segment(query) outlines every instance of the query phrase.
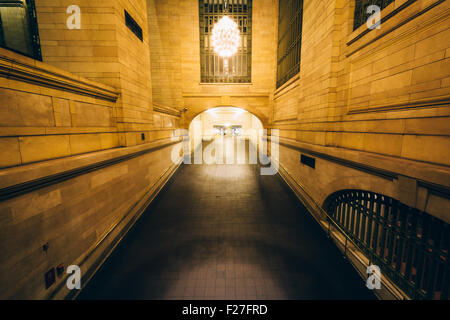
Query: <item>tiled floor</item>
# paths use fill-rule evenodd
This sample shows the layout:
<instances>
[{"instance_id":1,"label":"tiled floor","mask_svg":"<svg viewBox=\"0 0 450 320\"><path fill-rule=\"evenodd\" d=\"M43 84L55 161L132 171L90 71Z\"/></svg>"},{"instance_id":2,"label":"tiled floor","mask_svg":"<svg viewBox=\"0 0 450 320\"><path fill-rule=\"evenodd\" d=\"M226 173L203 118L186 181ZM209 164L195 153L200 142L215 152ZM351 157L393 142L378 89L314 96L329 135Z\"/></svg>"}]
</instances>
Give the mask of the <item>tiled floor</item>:
<instances>
[{"instance_id":1,"label":"tiled floor","mask_svg":"<svg viewBox=\"0 0 450 320\"><path fill-rule=\"evenodd\" d=\"M374 299L372 293L366 289L364 283L305 209L291 193L279 176L260 176L258 167L254 165L183 165L175 176L79 296L79 299Z\"/></svg>"}]
</instances>

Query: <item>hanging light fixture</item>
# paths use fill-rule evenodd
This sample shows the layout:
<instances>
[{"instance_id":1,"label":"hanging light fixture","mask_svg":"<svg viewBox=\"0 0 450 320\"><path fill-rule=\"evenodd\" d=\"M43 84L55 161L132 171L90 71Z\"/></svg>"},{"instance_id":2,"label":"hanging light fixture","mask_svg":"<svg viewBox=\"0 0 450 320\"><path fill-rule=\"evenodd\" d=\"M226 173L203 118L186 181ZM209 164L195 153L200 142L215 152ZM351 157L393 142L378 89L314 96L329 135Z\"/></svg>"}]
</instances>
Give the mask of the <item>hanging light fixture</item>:
<instances>
[{"instance_id":1,"label":"hanging light fixture","mask_svg":"<svg viewBox=\"0 0 450 320\"><path fill-rule=\"evenodd\" d=\"M227 74L228 72L228 59L236 53L238 48L240 44L240 32L237 23L232 20L231 18L226 15L224 15L214 26L212 30L211 43L215 51L220 57L224 58L224 67ZM224 7L224 12L228 11L227 10L227 0L225 0Z\"/></svg>"},{"instance_id":2,"label":"hanging light fixture","mask_svg":"<svg viewBox=\"0 0 450 320\"><path fill-rule=\"evenodd\" d=\"M216 53L220 56L226 58L230 57L236 53L240 43L240 33L237 25L232 19L225 15L214 26L212 32L212 44Z\"/></svg>"}]
</instances>

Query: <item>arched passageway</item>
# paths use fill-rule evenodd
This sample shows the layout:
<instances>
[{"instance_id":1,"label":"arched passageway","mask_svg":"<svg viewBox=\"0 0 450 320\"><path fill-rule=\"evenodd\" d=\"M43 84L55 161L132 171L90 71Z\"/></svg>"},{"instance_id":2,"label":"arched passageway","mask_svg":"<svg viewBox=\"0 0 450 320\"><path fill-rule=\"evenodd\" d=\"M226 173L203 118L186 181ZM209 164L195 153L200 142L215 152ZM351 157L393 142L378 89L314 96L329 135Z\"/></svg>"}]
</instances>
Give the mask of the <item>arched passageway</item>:
<instances>
[{"instance_id":1,"label":"arched passageway","mask_svg":"<svg viewBox=\"0 0 450 320\"><path fill-rule=\"evenodd\" d=\"M263 125L258 117L242 108L230 107L215 107L202 112L195 117L194 117L189 126L189 131L193 133L196 131L204 136L212 136L220 134L227 135L245 135L250 131L257 131L263 129Z\"/></svg>"},{"instance_id":2,"label":"arched passageway","mask_svg":"<svg viewBox=\"0 0 450 320\"><path fill-rule=\"evenodd\" d=\"M255 163L256 154L252 153L254 161L245 158L245 152L249 152L248 148L256 152L258 146L263 135L263 125L259 118L247 111L241 108L231 107L216 107L207 110L197 115L191 122L189 126L189 145L190 149L194 154L194 163L197 164L204 161L210 163ZM208 161L208 157L212 159ZM239 157L243 158L238 160Z\"/></svg>"},{"instance_id":3,"label":"arched passageway","mask_svg":"<svg viewBox=\"0 0 450 320\"><path fill-rule=\"evenodd\" d=\"M349 263L297 199L278 175L260 175L260 164L208 164L204 162L200 164L184 164L111 256L81 293L79 299L120 299L124 298L141 299L369 299L374 297ZM252 118L243 111L218 109L193 121L193 125L202 126L201 136L206 139L211 128L213 136L219 136L227 131L230 136L239 136L238 125L249 127L241 117ZM209 143L204 143L202 148L207 148ZM220 119L222 111L226 116Z\"/></svg>"}]
</instances>

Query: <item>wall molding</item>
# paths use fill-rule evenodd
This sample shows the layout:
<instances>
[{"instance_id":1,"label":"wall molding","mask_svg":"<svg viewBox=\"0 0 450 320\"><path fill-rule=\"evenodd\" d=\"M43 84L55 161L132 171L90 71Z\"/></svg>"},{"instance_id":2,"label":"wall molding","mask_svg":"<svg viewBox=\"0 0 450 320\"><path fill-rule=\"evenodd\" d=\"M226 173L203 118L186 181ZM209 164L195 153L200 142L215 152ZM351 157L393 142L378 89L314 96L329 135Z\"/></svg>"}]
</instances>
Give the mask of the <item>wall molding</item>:
<instances>
[{"instance_id":1,"label":"wall molding","mask_svg":"<svg viewBox=\"0 0 450 320\"><path fill-rule=\"evenodd\" d=\"M21 57L21 61L1 55L2 52L0 50L0 77L30 83L36 85L87 96L112 102L116 102L120 94L113 88L100 83L97 83L69 73L33 60ZM31 60L30 62L24 60ZM29 63L33 61L34 64Z\"/></svg>"},{"instance_id":2,"label":"wall molding","mask_svg":"<svg viewBox=\"0 0 450 320\"><path fill-rule=\"evenodd\" d=\"M373 30L374 29L371 29L367 28L366 24L363 24L362 26L354 31L351 36L351 40L350 40L346 43L348 47L349 46L353 43L360 39ZM413 3L417 1L418 0L408 0L399 7L392 10L384 16L381 17L380 22L381 24L384 23L398 13ZM386 11L387 7L380 12ZM355 10L355 7L351 9ZM356 33L355 37L353 34ZM393 5L395 4L390 4ZM358 30L361 29L363 30Z\"/></svg>"},{"instance_id":3,"label":"wall molding","mask_svg":"<svg viewBox=\"0 0 450 320\"><path fill-rule=\"evenodd\" d=\"M276 100L282 96L289 92L295 88L299 86L300 74L299 72L280 87L274 91L273 100Z\"/></svg>"},{"instance_id":4,"label":"wall molding","mask_svg":"<svg viewBox=\"0 0 450 320\"><path fill-rule=\"evenodd\" d=\"M181 117L181 111L175 108L164 106L154 103L153 104L153 111L156 112L173 116L177 117Z\"/></svg>"},{"instance_id":5,"label":"wall molding","mask_svg":"<svg viewBox=\"0 0 450 320\"><path fill-rule=\"evenodd\" d=\"M367 108L360 108L350 109L347 113L348 115L368 113L379 112L417 108L432 108L434 107L450 105L450 95L445 95L447 96L443 96L435 98L424 99L395 104L389 104L374 106Z\"/></svg>"},{"instance_id":6,"label":"wall molding","mask_svg":"<svg viewBox=\"0 0 450 320\"><path fill-rule=\"evenodd\" d=\"M325 153L314 151L284 142L280 141L279 144L285 147L313 156L348 167L354 169L361 171L383 178L390 181L397 179L399 174L360 163L342 158L330 155Z\"/></svg>"},{"instance_id":7,"label":"wall molding","mask_svg":"<svg viewBox=\"0 0 450 320\"><path fill-rule=\"evenodd\" d=\"M223 92L225 93L182 93L183 98L221 98L225 96L227 96L231 98L264 98L268 99L271 95L268 93L229 93Z\"/></svg>"},{"instance_id":8,"label":"wall molding","mask_svg":"<svg viewBox=\"0 0 450 320\"><path fill-rule=\"evenodd\" d=\"M178 140L176 141L172 141L159 145L150 147L146 149L100 161L90 164L54 174L35 179L21 183L16 184L6 187L0 189L0 201L4 201L29 193L39 189L53 185L79 176L129 160L170 146L181 142Z\"/></svg>"},{"instance_id":9,"label":"wall molding","mask_svg":"<svg viewBox=\"0 0 450 320\"><path fill-rule=\"evenodd\" d=\"M289 122L288 125L292 125L294 121L298 121L298 117L296 116L290 116L292 117L281 118L280 120L280 118L273 121L275 123L280 124L284 122ZM291 129L289 130L293 130L295 129ZM296 122L295 124L297 124Z\"/></svg>"},{"instance_id":10,"label":"wall molding","mask_svg":"<svg viewBox=\"0 0 450 320\"><path fill-rule=\"evenodd\" d=\"M283 146L302 153L328 161L333 162L346 167L357 170L392 181L400 176L408 177L417 181L417 184L427 189L431 192L445 198L450 199L450 187L445 185L438 184L413 177L403 174L384 169L379 168L343 158L341 157L334 156L324 152L315 151L280 140L279 145Z\"/></svg>"},{"instance_id":11,"label":"wall molding","mask_svg":"<svg viewBox=\"0 0 450 320\"><path fill-rule=\"evenodd\" d=\"M402 26L422 15L433 8L442 3L446 0L438 0L420 11L416 13L411 16L409 16L386 31L376 36L372 39L346 54L347 58L366 47L389 34L393 32ZM401 6L390 13L381 19L381 23L384 23L393 16L410 5L416 2L417 0L411 0L406 2ZM363 37L363 36L376 29L366 29L364 31L354 38L346 43L347 47L353 44ZM415 29L412 31L411 32L415 31Z\"/></svg>"}]
</instances>

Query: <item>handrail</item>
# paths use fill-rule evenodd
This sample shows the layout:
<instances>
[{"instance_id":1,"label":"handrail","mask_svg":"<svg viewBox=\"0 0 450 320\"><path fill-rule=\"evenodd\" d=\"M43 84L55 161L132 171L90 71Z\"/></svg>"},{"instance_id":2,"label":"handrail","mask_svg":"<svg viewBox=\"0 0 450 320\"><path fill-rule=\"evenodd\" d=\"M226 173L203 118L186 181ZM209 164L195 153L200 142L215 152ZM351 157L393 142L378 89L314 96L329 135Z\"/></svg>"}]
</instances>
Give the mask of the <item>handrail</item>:
<instances>
[{"instance_id":1,"label":"handrail","mask_svg":"<svg viewBox=\"0 0 450 320\"><path fill-rule=\"evenodd\" d=\"M328 222L328 237L331 237L331 229L330 227L332 223L336 228L340 235L344 237L345 241L343 245L344 247L344 258L348 258L347 249L349 241L356 248L360 250L360 248L350 236L332 219L328 212L323 209L316 201L316 200L309 196L311 193L302 184L295 180L294 178L289 179L292 181L305 193L315 206L317 212L325 217L319 216L319 218L327 218ZM401 292L400 295L406 298L406 295L394 285L395 289L394 290L392 284L385 287L395 296L399 296L399 292ZM279 167L285 171L289 177L292 177L288 170L279 163ZM367 268L369 267L372 261L371 258L364 255L368 260ZM317 217L315 216L312 211L311 213L313 217ZM365 264L361 260L357 259L361 262L359 263ZM288 185L290 184L286 181Z\"/></svg>"},{"instance_id":2,"label":"handrail","mask_svg":"<svg viewBox=\"0 0 450 320\"><path fill-rule=\"evenodd\" d=\"M325 202L329 216L342 232L346 233L367 256L371 261L375 261L383 269L385 274L409 295L414 298L427 299L447 299L449 287L447 280L449 273L448 253L449 225L441 220L417 209L409 207L395 199L384 195L368 191L351 189L339 191L331 195Z\"/></svg>"},{"instance_id":3,"label":"handrail","mask_svg":"<svg viewBox=\"0 0 450 320\"><path fill-rule=\"evenodd\" d=\"M0 188L0 201L5 201L19 196L45 187L71 179L84 174L88 173L107 167L150 153L170 146L178 143L181 141L172 141L161 145L153 146L149 148L128 154L101 161L91 164L58 173L29 181L2 188Z\"/></svg>"},{"instance_id":4,"label":"handrail","mask_svg":"<svg viewBox=\"0 0 450 320\"><path fill-rule=\"evenodd\" d=\"M326 217L329 223L329 227L330 227L330 223L334 223L333 224L339 232L340 231L345 238L347 244L347 241L350 241L354 246L358 247L356 244L347 234L331 217L328 213L328 212L323 209L311 196L310 198L317 208L320 213ZM310 194L308 190L302 185L294 179L291 180L296 183L305 193L309 195ZM287 169L280 165L279 163L279 166L291 176ZM330 235L330 228L328 228L329 235ZM346 253L346 247L348 246L345 246L345 255ZM370 259L369 261L369 266L370 264Z\"/></svg>"}]
</instances>

